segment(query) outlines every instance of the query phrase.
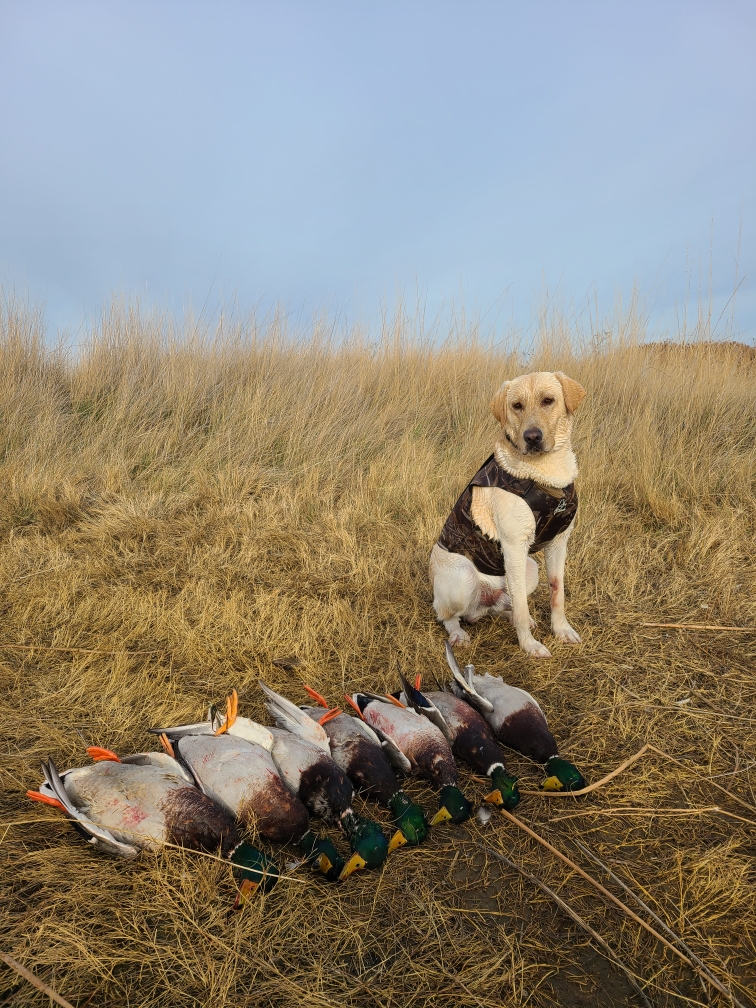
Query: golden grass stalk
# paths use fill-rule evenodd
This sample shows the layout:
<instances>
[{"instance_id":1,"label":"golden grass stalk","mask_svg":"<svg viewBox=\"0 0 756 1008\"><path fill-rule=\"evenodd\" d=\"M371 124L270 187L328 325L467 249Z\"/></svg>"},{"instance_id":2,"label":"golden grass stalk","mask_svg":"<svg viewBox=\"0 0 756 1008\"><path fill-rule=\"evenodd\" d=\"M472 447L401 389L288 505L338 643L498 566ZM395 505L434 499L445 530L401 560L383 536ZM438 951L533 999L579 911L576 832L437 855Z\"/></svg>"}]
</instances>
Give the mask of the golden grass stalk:
<instances>
[{"instance_id":1,"label":"golden grass stalk","mask_svg":"<svg viewBox=\"0 0 756 1008\"><path fill-rule=\"evenodd\" d=\"M643 622L639 624L644 627L670 628L715 631L728 631L751 632L756 632L756 627L710 625L683 623L663 623Z\"/></svg>"},{"instance_id":2,"label":"golden grass stalk","mask_svg":"<svg viewBox=\"0 0 756 1008\"><path fill-rule=\"evenodd\" d=\"M608 900L655 938L702 977L710 985L729 998L733 997L725 986L715 977L709 971L698 966L693 962L675 945L644 921L612 893L565 855L519 819L504 809L499 809L500 813L543 846L579 875Z\"/></svg>"},{"instance_id":3,"label":"golden grass stalk","mask_svg":"<svg viewBox=\"0 0 756 1008\"><path fill-rule=\"evenodd\" d=\"M599 933L594 930L576 911L540 879L493 848L478 843L477 846L521 874L545 893L580 927L587 932L606 953L610 959L626 974L629 982L647 1008L651 1008L651 1003L644 991L638 984L633 971L623 961Z\"/></svg>"},{"instance_id":4,"label":"golden grass stalk","mask_svg":"<svg viewBox=\"0 0 756 1008\"><path fill-rule=\"evenodd\" d=\"M0 952L0 959L26 981L48 997L62 1008L74 1008L71 1004L54 990L54 989L39 979L31 972L6 953Z\"/></svg>"},{"instance_id":5,"label":"golden grass stalk","mask_svg":"<svg viewBox=\"0 0 756 1008\"><path fill-rule=\"evenodd\" d=\"M597 865L625 892L636 902L672 941L682 949L691 961L697 965L706 975L709 981L717 982L717 979L702 960L692 951L682 938L673 931L666 922L659 917L636 893L583 843L575 837L572 841L584 854ZM730 991L729 1000L738 1008L746 1008Z\"/></svg>"}]
</instances>

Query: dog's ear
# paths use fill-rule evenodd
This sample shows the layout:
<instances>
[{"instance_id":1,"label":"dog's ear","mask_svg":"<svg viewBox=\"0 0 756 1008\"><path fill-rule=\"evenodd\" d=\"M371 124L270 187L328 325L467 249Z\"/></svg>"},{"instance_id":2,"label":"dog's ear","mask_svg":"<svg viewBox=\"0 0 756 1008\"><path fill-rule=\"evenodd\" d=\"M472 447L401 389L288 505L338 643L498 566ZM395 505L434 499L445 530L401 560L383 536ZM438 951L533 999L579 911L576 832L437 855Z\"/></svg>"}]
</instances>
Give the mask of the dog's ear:
<instances>
[{"instance_id":1,"label":"dog's ear","mask_svg":"<svg viewBox=\"0 0 756 1008\"><path fill-rule=\"evenodd\" d=\"M505 417L507 389L511 382L506 380L497 391L490 404L491 411L500 424L504 424Z\"/></svg>"},{"instance_id":2,"label":"dog's ear","mask_svg":"<svg viewBox=\"0 0 756 1008\"><path fill-rule=\"evenodd\" d=\"M562 372L555 372L554 375L558 380L562 387L565 405L567 410L570 414L574 413L586 395L585 389L576 381L570 378Z\"/></svg>"}]
</instances>

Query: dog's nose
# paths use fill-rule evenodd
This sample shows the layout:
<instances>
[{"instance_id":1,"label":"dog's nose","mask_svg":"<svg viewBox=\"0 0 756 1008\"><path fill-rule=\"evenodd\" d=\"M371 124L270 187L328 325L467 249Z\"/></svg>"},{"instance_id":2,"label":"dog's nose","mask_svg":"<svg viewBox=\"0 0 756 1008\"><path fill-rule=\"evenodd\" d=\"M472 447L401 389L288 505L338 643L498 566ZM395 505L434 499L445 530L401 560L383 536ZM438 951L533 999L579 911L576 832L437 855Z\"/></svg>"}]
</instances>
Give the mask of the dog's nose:
<instances>
[{"instance_id":1,"label":"dog's nose","mask_svg":"<svg viewBox=\"0 0 756 1008\"><path fill-rule=\"evenodd\" d=\"M542 445L543 435L542 429L535 427L526 430L523 435L523 438L527 446L533 448L538 448Z\"/></svg>"}]
</instances>

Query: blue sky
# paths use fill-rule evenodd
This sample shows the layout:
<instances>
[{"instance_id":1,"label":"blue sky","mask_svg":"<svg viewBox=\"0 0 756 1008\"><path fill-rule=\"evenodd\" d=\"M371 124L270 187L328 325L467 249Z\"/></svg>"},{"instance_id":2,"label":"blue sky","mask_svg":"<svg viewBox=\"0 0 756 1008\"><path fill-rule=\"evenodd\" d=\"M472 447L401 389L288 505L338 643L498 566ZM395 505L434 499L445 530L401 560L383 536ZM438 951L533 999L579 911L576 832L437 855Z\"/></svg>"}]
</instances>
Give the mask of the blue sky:
<instances>
[{"instance_id":1,"label":"blue sky","mask_svg":"<svg viewBox=\"0 0 756 1008\"><path fill-rule=\"evenodd\" d=\"M423 299L431 316L456 304L503 325L527 326L545 288L567 303L582 305L595 289L605 307L638 285L657 328L672 326L681 306L711 292L716 318L730 299L738 270L737 332L750 342L756 331L756 5L738 0L636 0L496 2L430 0L223 2L0 1L0 284L45 304L52 332L94 317L116 292L177 312L235 304L242 313L279 302L299 318L320 311L369 322L400 294Z\"/></svg>"}]
</instances>

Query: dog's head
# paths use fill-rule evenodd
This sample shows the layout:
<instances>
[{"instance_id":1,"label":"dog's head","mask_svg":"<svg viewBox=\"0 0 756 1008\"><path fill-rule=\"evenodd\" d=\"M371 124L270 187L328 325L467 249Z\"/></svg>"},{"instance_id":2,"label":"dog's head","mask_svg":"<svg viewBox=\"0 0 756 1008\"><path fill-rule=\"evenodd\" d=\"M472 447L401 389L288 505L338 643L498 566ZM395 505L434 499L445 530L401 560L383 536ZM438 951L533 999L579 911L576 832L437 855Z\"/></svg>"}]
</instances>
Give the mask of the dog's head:
<instances>
[{"instance_id":1,"label":"dog's head","mask_svg":"<svg viewBox=\"0 0 756 1008\"><path fill-rule=\"evenodd\" d=\"M587 393L581 385L561 372L535 372L504 382L491 402L491 410L502 426L504 434L511 447L523 455L552 452L569 444L573 415Z\"/></svg>"}]
</instances>

